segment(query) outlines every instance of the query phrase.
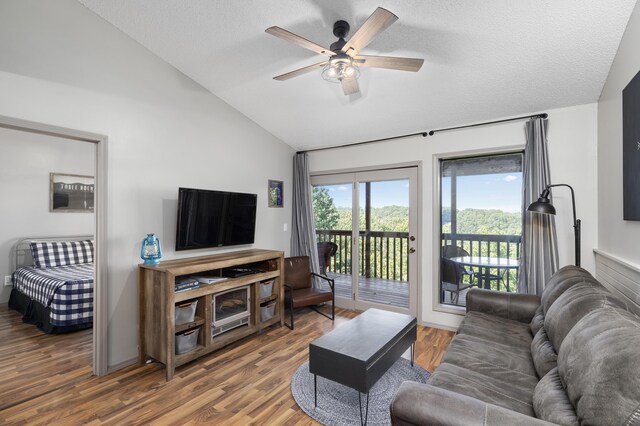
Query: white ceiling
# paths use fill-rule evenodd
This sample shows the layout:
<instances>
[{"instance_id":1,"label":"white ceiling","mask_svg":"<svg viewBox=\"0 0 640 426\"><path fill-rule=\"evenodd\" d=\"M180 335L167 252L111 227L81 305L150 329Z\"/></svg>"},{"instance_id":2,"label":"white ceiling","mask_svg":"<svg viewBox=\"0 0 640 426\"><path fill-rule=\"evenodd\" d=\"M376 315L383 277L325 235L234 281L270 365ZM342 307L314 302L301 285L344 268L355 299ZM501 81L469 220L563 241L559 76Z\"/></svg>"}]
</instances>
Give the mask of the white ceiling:
<instances>
[{"instance_id":1,"label":"white ceiling","mask_svg":"<svg viewBox=\"0 0 640 426\"><path fill-rule=\"evenodd\" d=\"M392 1L296 0L108 0L78 0L90 9L282 140L298 150L369 140L597 101L636 0L487 0L396 0ZM385 7L400 18L360 53L425 58L424 65L418 73L366 68L361 68L360 95L344 96L340 85L323 81L319 70L285 81L276 81L271 77L324 60L322 56L265 33L266 28L277 25L326 47L336 40L331 31L335 20L343 19L351 23L351 35L378 6Z\"/></svg>"}]
</instances>

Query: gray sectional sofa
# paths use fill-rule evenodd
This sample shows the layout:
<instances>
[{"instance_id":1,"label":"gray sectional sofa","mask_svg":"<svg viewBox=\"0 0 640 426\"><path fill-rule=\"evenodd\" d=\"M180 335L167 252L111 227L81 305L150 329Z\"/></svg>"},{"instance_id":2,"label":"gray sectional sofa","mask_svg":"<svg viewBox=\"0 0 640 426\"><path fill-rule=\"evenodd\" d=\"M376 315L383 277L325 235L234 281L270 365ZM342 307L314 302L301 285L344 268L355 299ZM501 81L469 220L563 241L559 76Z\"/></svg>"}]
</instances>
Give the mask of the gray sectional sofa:
<instances>
[{"instance_id":1,"label":"gray sectional sofa","mask_svg":"<svg viewBox=\"0 0 640 426\"><path fill-rule=\"evenodd\" d=\"M392 423L398 425L535 425L550 424L573 425L640 425L640 318L628 312L626 304L615 297L585 270L574 266L568 266L561 269L549 280L541 297L474 289L467 293L467 313L459 329L438 366L426 384L407 382L402 384L391 404Z\"/></svg>"}]
</instances>

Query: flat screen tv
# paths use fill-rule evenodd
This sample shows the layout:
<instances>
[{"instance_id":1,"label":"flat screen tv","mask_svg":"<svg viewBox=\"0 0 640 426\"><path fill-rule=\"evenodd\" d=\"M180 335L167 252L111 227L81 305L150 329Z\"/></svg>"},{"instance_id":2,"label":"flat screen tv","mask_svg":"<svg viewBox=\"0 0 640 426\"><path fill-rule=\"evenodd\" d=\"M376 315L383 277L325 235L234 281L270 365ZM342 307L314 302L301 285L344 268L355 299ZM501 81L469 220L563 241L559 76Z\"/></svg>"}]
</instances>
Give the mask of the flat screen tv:
<instances>
[{"instance_id":1,"label":"flat screen tv","mask_svg":"<svg viewBox=\"0 0 640 426\"><path fill-rule=\"evenodd\" d=\"M257 195L253 194L185 188L179 188L176 243L176 251L194 249L235 245L250 244L254 243L256 214Z\"/></svg>"}]
</instances>

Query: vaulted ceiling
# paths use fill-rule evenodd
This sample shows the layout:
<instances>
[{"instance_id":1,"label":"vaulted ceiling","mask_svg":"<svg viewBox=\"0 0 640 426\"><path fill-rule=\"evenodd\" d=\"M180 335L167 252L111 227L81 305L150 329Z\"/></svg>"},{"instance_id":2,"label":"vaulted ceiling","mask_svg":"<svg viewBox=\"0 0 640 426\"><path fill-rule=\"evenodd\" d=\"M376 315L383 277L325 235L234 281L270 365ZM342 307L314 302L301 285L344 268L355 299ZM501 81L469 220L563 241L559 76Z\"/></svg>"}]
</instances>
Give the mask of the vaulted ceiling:
<instances>
[{"instance_id":1,"label":"vaulted ceiling","mask_svg":"<svg viewBox=\"0 0 640 426\"><path fill-rule=\"evenodd\" d=\"M442 0L345 1L341 0L108 0L78 0L84 5L286 143L299 150L362 141L597 101L636 0L527 0L452 1ZM322 56L265 33L266 27L279 26L324 46L337 40L332 33L333 23L341 19L350 22L352 35L379 5L392 12L400 18L363 50L363 54L424 58L422 69L418 73L369 68L361 68L359 95L344 96L340 85L322 80L320 69L286 81L273 80L274 76L322 61Z\"/></svg>"}]
</instances>

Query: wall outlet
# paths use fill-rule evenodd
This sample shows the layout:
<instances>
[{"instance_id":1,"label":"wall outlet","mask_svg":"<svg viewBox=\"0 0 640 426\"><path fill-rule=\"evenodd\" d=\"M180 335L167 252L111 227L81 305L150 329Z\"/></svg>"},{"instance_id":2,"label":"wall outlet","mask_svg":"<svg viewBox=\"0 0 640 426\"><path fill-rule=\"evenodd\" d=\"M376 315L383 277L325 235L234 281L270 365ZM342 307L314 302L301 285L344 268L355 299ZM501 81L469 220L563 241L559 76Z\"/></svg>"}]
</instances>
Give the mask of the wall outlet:
<instances>
[{"instance_id":1,"label":"wall outlet","mask_svg":"<svg viewBox=\"0 0 640 426\"><path fill-rule=\"evenodd\" d=\"M11 276L5 276L4 279L4 286L11 286L12 284Z\"/></svg>"}]
</instances>

